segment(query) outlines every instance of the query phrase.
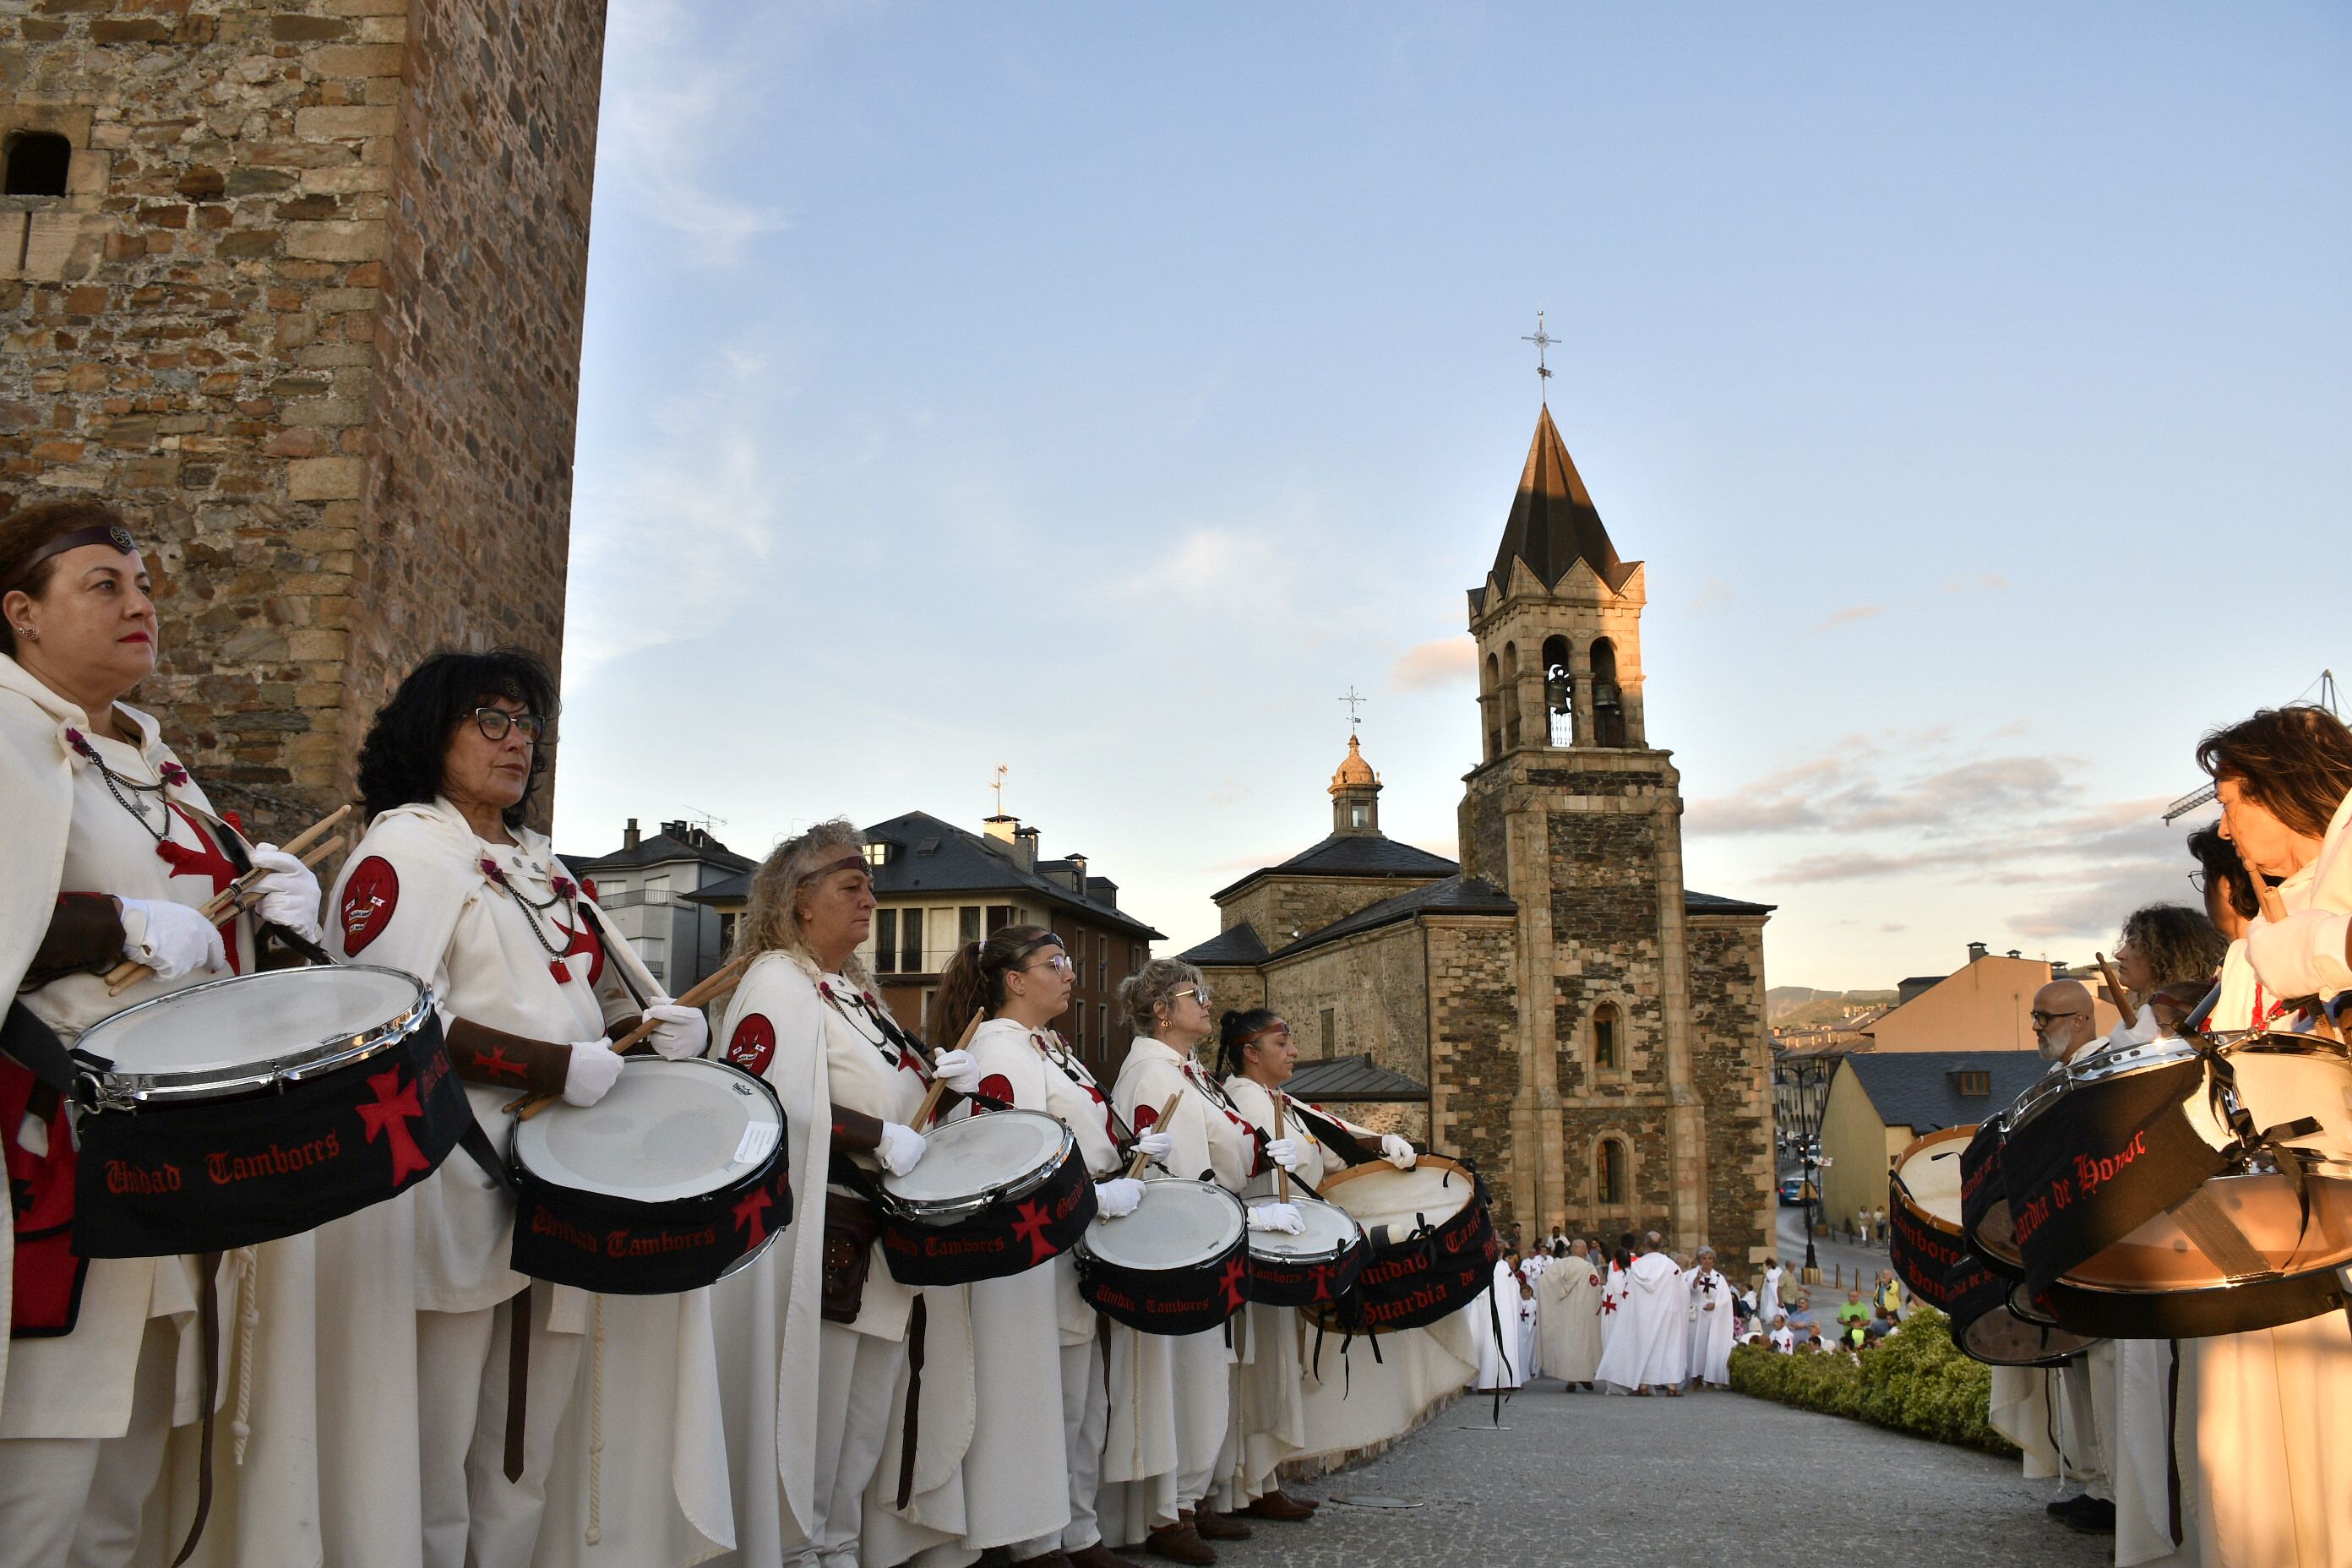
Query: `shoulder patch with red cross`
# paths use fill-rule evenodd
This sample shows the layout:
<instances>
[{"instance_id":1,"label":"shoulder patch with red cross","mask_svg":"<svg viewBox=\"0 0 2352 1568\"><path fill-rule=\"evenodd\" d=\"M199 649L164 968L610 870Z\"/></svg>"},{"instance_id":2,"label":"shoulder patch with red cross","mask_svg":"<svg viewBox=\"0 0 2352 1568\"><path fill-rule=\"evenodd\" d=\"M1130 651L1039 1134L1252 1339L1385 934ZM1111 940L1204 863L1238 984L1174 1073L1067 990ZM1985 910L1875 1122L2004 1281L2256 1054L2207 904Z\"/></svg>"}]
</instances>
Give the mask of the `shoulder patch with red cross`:
<instances>
[{"instance_id":1,"label":"shoulder patch with red cross","mask_svg":"<svg viewBox=\"0 0 2352 1568\"><path fill-rule=\"evenodd\" d=\"M728 1044L725 1058L728 1062L753 1074L762 1074L772 1058L776 1038L773 1024L763 1015L752 1012L740 1020Z\"/></svg>"},{"instance_id":2,"label":"shoulder patch with red cross","mask_svg":"<svg viewBox=\"0 0 2352 1568\"><path fill-rule=\"evenodd\" d=\"M395 868L381 856L371 856L362 860L347 879L336 915L342 932L345 952L354 959L388 927L395 912L399 893L399 879Z\"/></svg>"}]
</instances>

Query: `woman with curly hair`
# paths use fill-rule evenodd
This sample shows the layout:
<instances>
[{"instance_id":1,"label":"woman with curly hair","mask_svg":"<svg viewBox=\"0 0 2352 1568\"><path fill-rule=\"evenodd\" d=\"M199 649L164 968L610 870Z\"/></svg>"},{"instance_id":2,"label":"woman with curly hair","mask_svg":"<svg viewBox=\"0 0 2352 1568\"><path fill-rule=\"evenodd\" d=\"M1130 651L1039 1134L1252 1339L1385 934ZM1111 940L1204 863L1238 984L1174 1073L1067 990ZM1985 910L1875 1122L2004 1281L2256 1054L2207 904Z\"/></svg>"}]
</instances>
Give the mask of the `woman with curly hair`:
<instances>
[{"instance_id":1,"label":"woman with curly hair","mask_svg":"<svg viewBox=\"0 0 2352 1568\"><path fill-rule=\"evenodd\" d=\"M537 658L519 649L432 655L411 671L375 718L360 750L359 783L368 823L331 897L331 943L343 960L404 970L430 984L442 1016L448 1055L491 1145L504 1144L509 1103L524 1093L557 1094L570 1106L594 1105L623 1069L610 1042L650 1016L654 1048L667 1058L701 1055L709 1036L701 1013L673 1005L625 943L606 943L594 901L525 820L558 706L553 676ZM587 1329L584 1296L565 1287L537 1289L508 1264L516 1206L499 1174L461 1153L416 1188L415 1291L422 1527L425 1568L530 1560ZM523 1408L509 1409L509 1365L520 1359L528 1392ZM642 1334L625 1341L631 1355L654 1353ZM520 1470L507 1458L520 1425Z\"/></svg>"},{"instance_id":2,"label":"woman with curly hair","mask_svg":"<svg viewBox=\"0 0 2352 1568\"><path fill-rule=\"evenodd\" d=\"M2116 950L2115 968L2136 1016L2131 1024L2118 1023L2106 1040L2109 1047L2139 1044L2155 1038L2162 1027L2158 999L2159 991L2194 989L2200 998L2218 973L2229 942L2204 912L2180 904L2149 904L2133 912L2124 922ZM2162 1011L2176 1017L2179 1010L2167 1006Z\"/></svg>"}]
</instances>

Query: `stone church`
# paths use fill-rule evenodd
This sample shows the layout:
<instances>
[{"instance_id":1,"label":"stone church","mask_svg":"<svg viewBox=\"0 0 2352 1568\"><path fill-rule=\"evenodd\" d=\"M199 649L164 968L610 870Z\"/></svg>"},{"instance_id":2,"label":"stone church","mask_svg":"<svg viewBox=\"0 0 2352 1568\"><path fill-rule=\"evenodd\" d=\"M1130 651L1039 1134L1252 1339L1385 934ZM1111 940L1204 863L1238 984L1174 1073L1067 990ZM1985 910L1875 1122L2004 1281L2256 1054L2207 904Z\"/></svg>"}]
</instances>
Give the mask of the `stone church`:
<instances>
[{"instance_id":1,"label":"stone church","mask_svg":"<svg viewBox=\"0 0 2352 1568\"><path fill-rule=\"evenodd\" d=\"M1482 751L1459 806L1460 864L1385 837L1379 824L1380 781L1353 736L1329 786L1332 832L1317 845L1218 891L1221 934L1181 955L1205 970L1221 1007L1265 1005L1284 1013L1300 1047L1299 1092L1475 1162L1492 1185L1499 1222L1607 1237L1655 1227L1678 1249L1710 1243L1733 1268L1771 1251L1774 1163L1762 934L1770 906L1688 890L1683 880L1679 773L1645 732L1640 637L1644 565L1622 561L1546 407L1540 415L1490 576L1468 593L1468 627L1477 641Z\"/></svg>"}]
</instances>

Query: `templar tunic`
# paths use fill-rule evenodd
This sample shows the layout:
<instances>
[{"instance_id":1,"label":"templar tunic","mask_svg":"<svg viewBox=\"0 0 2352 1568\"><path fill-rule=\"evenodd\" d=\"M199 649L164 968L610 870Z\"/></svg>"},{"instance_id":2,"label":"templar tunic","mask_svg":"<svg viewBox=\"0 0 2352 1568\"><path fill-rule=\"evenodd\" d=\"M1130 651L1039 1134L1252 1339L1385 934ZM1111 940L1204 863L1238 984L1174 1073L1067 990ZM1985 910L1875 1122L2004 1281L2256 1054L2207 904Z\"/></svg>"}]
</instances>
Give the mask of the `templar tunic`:
<instances>
[{"instance_id":1,"label":"templar tunic","mask_svg":"<svg viewBox=\"0 0 2352 1568\"><path fill-rule=\"evenodd\" d=\"M1601 1278L1589 1258L1573 1257L1555 1261L1537 1283L1541 1363L1547 1374L1572 1384L1592 1381L1601 1357Z\"/></svg>"},{"instance_id":2,"label":"templar tunic","mask_svg":"<svg viewBox=\"0 0 2352 1568\"><path fill-rule=\"evenodd\" d=\"M1686 1276L1691 1294L1692 1323L1688 1376L1718 1385L1728 1385L1728 1359L1734 1337L1734 1329L1730 1286L1723 1275L1715 1268L1695 1268Z\"/></svg>"}]
</instances>

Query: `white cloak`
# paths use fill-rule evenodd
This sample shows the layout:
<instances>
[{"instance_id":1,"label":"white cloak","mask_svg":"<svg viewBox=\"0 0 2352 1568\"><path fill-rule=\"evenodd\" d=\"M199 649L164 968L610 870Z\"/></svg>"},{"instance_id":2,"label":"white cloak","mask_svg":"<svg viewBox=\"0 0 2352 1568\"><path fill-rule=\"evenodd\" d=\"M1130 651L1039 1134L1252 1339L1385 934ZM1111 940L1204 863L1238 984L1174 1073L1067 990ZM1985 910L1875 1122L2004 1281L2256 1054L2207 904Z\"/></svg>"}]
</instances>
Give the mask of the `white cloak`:
<instances>
[{"instance_id":1,"label":"white cloak","mask_svg":"<svg viewBox=\"0 0 2352 1568\"><path fill-rule=\"evenodd\" d=\"M1780 1281L1784 1269L1777 1265L1762 1271L1762 1282L1758 1293L1757 1315L1759 1321L1768 1327L1783 1310L1780 1303Z\"/></svg>"},{"instance_id":2,"label":"white cloak","mask_svg":"<svg viewBox=\"0 0 2352 1568\"><path fill-rule=\"evenodd\" d=\"M1478 1357L1474 1388L1483 1391L1522 1387L1526 1378L1526 1359L1520 1341L1519 1295L1517 1278L1507 1259L1496 1262L1489 1288L1466 1309L1471 1318L1471 1331Z\"/></svg>"},{"instance_id":3,"label":"white cloak","mask_svg":"<svg viewBox=\"0 0 2352 1568\"><path fill-rule=\"evenodd\" d=\"M1588 1259L1570 1257L1548 1268L1537 1285L1538 1334L1541 1363L1547 1374L1572 1384L1593 1381L1601 1352L1601 1278Z\"/></svg>"},{"instance_id":4,"label":"white cloak","mask_svg":"<svg viewBox=\"0 0 2352 1568\"><path fill-rule=\"evenodd\" d=\"M1728 1359L1735 1336L1730 1288L1725 1277L1716 1269L1693 1269L1687 1277L1691 1294L1692 1325L1688 1376L1718 1385L1728 1385Z\"/></svg>"},{"instance_id":5,"label":"white cloak","mask_svg":"<svg viewBox=\"0 0 2352 1568\"><path fill-rule=\"evenodd\" d=\"M1684 1293L1676 1288L1681 1275L1670 1258L1659 1251L1638 1256L1623 1275L1624 1298L1619 1309L1620 1323L1605 1348L1595 1377L1626 1388L1674 1386L1686 1376L1687 1304Z\"/></svg>"}]
</instances>

